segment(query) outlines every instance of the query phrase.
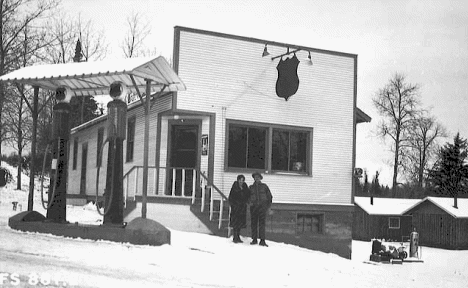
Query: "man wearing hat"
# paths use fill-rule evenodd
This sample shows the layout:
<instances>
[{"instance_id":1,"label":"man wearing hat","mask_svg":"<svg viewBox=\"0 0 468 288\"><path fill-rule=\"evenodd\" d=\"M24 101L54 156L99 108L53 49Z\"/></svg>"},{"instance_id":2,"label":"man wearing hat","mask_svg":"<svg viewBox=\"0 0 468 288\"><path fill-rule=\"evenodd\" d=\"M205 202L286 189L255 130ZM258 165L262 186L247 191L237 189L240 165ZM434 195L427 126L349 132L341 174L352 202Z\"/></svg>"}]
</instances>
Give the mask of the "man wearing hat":
<instances>
[{"instance_id":1,"label":"man wearing hat","mask_svg":"<svg viewBox=\"0 0 468 288\"><path fill-rule=\"evenodd\" d=\"M268 247L265 241L265 226L266 216L267 212L271 205L272 201L272 195L268 186L260 181L264 178L259 172L253 172L252 176L255 182L249 187L251 191L250 201L251 205L250 209L251 217L251 224L252 240L251 245L258 244L257 239L259 235L261 241L260 241L259 245Z\"/></svg>"}]
</instances>

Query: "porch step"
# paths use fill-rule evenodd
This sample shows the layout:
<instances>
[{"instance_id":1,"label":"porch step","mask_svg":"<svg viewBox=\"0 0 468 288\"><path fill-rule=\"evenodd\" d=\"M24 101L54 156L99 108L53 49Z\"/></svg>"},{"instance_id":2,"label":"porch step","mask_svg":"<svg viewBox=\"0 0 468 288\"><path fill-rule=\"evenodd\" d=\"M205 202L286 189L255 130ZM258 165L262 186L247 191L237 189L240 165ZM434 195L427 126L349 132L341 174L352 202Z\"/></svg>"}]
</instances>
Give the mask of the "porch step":
<instances>
[{"instance_id":1,"label":"porch step","mask_svg":"<svg viewBox=\"0 0 468 288\"><path fill-rule=\"evenodd\" d=\"M160 195L156 196L147 196L147 203L153 203L170 204L191 205L192 201L192 199L188 197L184 197L170 196L164 195L158 196ZM142 197L141 195L137 195L136 197L135 195L135 200L138 202L142 202Z\"/></svg>"}]
</instances>

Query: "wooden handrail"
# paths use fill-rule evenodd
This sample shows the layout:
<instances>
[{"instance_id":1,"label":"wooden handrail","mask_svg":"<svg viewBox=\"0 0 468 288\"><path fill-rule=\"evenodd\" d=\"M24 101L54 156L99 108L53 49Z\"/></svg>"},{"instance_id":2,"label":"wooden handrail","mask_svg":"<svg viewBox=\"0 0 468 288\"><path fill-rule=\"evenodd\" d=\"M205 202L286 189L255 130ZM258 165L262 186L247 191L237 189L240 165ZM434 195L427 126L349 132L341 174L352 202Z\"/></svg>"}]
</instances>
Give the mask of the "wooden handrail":
<instances>
[{"instance_id":1,"label":"wooden handrail","mask_svg":"<svg viewBox=\"0 0 468 288\"><path fill-rule=\"evenodd\" d=\"M220 202L220 207L218 221L218 229L221 229L223 219L222 219L224 207L224 201L229 202L228 197L212 182L208 178L205 173L202 172L197 169L192 168L188 167L168 167L148 166L149 169L167 169L165 170L173 169L174 171L178 169L183 169L182 173L185 175L185 169L193 169L195 175L197 172L203 180L202 190L202 197L201 212L205 211L204 210L205 190L205 186L212 187L211 191L216 191L219 195L221 197ZM143 168L143 165L136 165L131 167L129 171L122 177L127 180L132 172L136 169ZM213 197L210 197L210 221L212 220L214 211L214 206ZM196 203L195 202L195 189L193 189L192 198L192 204ZM193 182L194 180L193 187L195 188L196 177L193 177ZM127 184L127 193L126 197L128 197L128 181ZM229 215L231 211L229 206ZM203 185L206 183L208 185ZM184 194L182 190L182 195Z\"/></svg>"},{"instance_id":2,"label":"wooden handrail","mask_svg":"<svg viewBox=\"0 0 468 288\"><path fill-rule=\"evenodd\" d=\"M208 178L203 172L199 171L198 171L200 176L204 178L207 182L209 186L213 187L216 191L223 199L224 201L228 201L228 197L215 185L211 182L210 182ZM153 168L164 169L192 169L197 170L197 169L186 167L164 167L152 166L148 166L148 168L153 169ZM133 170L140 168L144 168L143 167L142 165L134 165L130 170L125 173L123 177L124 179L128 177L129 174L133 172Z\"/></svg>"},{"instance_id":3,"label":"wooden handrail","mask_svg":"<svg viewBox=\"0 0 468 288\"><path fill-rule=\"evenodd\" d=\"M228 201L228 197L222 192L221 191L218 187L211 182L209 180L206 175L202 172L200 172L200 176L201 176L207 181L208 185L214 188L223 199L224 201Z\"/></svg>"}]
</instances>

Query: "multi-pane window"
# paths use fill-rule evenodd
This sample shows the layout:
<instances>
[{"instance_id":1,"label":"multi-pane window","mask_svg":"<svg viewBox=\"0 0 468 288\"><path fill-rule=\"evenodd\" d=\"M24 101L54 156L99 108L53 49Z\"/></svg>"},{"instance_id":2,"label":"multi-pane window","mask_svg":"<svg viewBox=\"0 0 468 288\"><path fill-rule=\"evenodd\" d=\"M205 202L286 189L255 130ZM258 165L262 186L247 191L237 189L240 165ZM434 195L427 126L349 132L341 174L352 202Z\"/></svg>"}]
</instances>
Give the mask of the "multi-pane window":
<instances>
[{"instance_id":1,"label":"multi-pane window","mask_svg":"<svg viewBox=\"0 0 468 288\"><path fill-rule=\"evenodd\" d=\"M76 170L77 166L77 162L78 148L78 138L76 137L74 138L73 151L73 160L72 169L75 170Z\"/></svg>"},{"instance_id":2,"label":"multi-pane window","mask_svg":"<svg viewBox=\"0 0 468 288\"><path fill-rule=\"evenodd\" d=\"M126 150L126 162L132 162L134 157L134 148L135 128L135 118L133 117L128 119L127 131L127 135L126 139L127 143Z\"/></svg>"},{"instance_id":3,"label":"multi-pane window","mask_svg":"<svg viewBox=\"0 0 468 288\"><path fill-rule=\"evenodd\" d=\"M270 125L263 124L259 126L251 124L245 125L228 122L227 164L227 168L239 168L248 169L271 170L274 172L289 172L307 174L310 170L310 154L309 150L311 129L294 127L290 129L282 126Z\"/></svg>"},{"instance_id":4,"label":"multi-pane window","mask_svg":"<svg viewBox=\"0 0 468 288\"><path fill-rule=\"evenodd\" d=\"M266 128L244 127L235 125L231 125L229 129L229 140L228 163L229 167L259 169L265 169L266 135Z\"/></svg>"},{"instance_id":5,"label":"multi-pane window","mask_svg":"<svg viewBox=\"0 0 468 288\"><path fill-rule=\"evenodd\" d=\"M308 233L319 234L323 233L323 215L319 214L308 214L298 213L297 216L296 228L296 232L299 234Z\"/></svg>"},{"instance_id":6,"label":"multi-pane window","mask_svg":"<svg viewBox=\"0 0 468 288\"><path fill-rule=\"evenodd\" d=\"M389 229L400 229L400 218L398 217L391 217L387 218L389 219Z\"/></svg>"},{"instance_id":7,"label":"multi-pane window","mask_svg":"<svg viewBox=\"0 0 468 288\"><path fill-rule=\"evenodd\" d=\"M307 144L308 134L305 132L292 131L273 129L272 138L272 158L271 162L272 170L289 171L303 172L307 170Z\"/></svg>"},{"instance_id":8,"label":"multi-pane window","mask_svg":"<svg viewBox=\"0 0 468 288\"><path fill-rule=\"evenodd\" d=\"M99 128L98 130L97 147L97 151L96 156L97 154L96 166L99 167L102 165L102 153L101 155L103 142L104 134L104 128Z\"/></svg>"}]
</instances>

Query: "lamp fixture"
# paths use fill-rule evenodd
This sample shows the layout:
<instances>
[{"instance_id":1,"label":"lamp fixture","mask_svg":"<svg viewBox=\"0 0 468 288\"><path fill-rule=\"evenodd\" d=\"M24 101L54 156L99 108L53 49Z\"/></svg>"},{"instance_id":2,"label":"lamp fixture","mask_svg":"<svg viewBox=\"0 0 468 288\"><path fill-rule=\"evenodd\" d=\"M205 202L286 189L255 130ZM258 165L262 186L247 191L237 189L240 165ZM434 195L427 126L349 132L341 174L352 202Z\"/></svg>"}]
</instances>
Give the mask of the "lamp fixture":
<instances>
[{"instance_id":1,"label":"lamp fixture","mask_svg":"<svg viewBox=\"0 0 468 288\"><path fill-rule=\"evenodd\" d=\"M270 54L267 50L267 44L265 44L264 50L262 54L262 58L263 57L270 55Z\"/></svg>"},{"instance_id":2,"label":"lamp fixture","mask_svg":"<svg viewBox=\"0 0 468 288\"><path fill-rule=\"evenodd\" d=\"M297 48L293 50L290 49L290 47L287 47L287 52L273 57L272 56L271 60L274 60L278 58L282 58L283 56L287 56L291 54L296 54L296 52L301 51L308 52L308 56L307 57L309 61L308 62L309 65L313 65L311 54L311 52L307 50L301 48ZM263 53L262 57L264 57L271 54L267 52L267 44L265 44L264 52Z\"/></svg>"},{"instance_id":3,"label":"lamp fixture","mask_svg":"<svg viewBox=\"0 0 468 288\"><path fill-rule=\"evenodd\" d=\"M277 56L270 58L273 60L277 58L279 58L285 56L286 56L293 53L295 54L297 52L303 50L301 49L297 49L290 51L290 49L291 48L287 47L287 52Z\"/></svg>"}]
</instances>

